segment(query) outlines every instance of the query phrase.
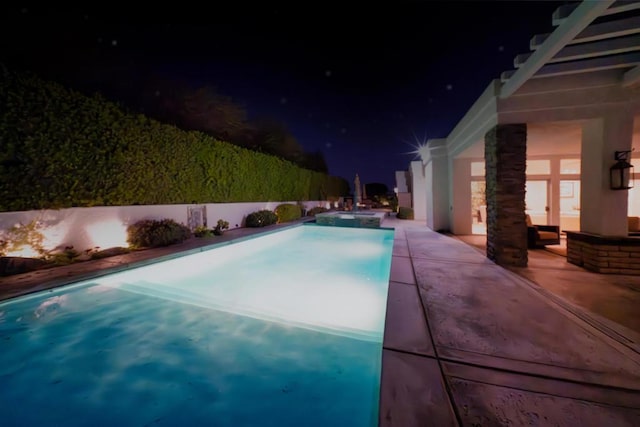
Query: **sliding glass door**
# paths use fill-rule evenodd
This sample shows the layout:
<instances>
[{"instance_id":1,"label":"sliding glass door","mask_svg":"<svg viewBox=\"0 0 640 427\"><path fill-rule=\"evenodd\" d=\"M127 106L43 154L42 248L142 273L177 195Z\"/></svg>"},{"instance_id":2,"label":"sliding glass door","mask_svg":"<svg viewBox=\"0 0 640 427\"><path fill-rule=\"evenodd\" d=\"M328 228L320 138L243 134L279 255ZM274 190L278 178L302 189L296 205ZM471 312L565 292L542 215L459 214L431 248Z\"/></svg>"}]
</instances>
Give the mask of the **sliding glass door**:
<instances>
[{"instance_id":1,"label":"sliding glass door","mask_svg":"<svg viewBox=\"0 0 640 427\"><path fill-rule=\"evenodd\" d=\"M533 224L546 225L549 223L549 201L548 196L549 180L527 180L526 183L525 206L525 212L530 215Z\"/></svg>"}]
</instances>

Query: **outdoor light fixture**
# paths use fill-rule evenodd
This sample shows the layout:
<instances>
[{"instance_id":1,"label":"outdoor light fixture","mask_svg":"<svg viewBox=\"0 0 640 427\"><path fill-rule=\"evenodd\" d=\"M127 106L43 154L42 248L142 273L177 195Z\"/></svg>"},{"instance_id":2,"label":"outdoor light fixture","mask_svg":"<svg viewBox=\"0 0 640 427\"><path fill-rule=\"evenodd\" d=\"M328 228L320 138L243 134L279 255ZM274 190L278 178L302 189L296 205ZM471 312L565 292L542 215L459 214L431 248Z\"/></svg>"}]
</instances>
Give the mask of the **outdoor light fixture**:
<instances>
[{"instance_id":1,"label":"outdoor light fixture","mask_svg":"<svg viewBox=\"0 0 640 427\"><path fill-rule=\"evenodd\" d=\"M633 187L633 176L634 166L627 162L628 157L631 150L626 151L615 151L614 159L618 162L610 168L610 188L613 190L627 190Z\"/></svg>"}]
</instances>

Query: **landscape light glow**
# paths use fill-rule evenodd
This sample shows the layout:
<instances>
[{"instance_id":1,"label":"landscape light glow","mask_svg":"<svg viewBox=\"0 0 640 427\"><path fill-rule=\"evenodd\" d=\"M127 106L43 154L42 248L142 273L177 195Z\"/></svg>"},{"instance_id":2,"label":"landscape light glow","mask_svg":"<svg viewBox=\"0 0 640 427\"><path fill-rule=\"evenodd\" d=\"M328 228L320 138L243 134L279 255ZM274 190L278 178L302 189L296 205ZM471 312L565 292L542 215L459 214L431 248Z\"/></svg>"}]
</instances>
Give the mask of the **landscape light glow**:
<instances>
[{"instance_id":1,"label":"landscape light glow","mask_svg":"<svg viewBox=\"0 0 640 427\"><path fill-rule=\"evenodd\" d=\"M128 247L126 226L121 220L113 219L97 222L85 227L94 247L106 248L119 247Z\"/></svg>"},{"instance_id":2,"label":"landscape light glow","mask_svg":"<svg viewBox=\"0 0 640 427\"><path fill-rule=\"evenodd\" d=\"M11 251L7 251L6 254L7 257L16 257L33 258L37 258L41 256L33 247L26 245L18 249Z\"/></svg>"},{"instance_id":3,"label":"landscape light glow","mask_svg":"<svg viewBox=\"0 0 640 427\"><path fill-rule=\"evenodd\" d=\"M65 237L67 237L71 227L69 222L61 222L54 225L44 227L41 232L44 237L43 244L44 248L48 250L52 250L64 244Z\"/></svg>"}]
</instances>

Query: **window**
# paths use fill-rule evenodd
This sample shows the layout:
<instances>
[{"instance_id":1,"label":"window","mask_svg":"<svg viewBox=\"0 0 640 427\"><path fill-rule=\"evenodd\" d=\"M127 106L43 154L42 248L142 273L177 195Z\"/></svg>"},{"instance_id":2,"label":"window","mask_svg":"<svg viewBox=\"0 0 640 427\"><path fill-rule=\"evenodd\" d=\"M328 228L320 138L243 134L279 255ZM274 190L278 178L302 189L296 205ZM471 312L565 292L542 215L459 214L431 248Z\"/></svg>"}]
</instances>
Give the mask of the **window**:
<instances>
[{"instance_id":1,"label":"window","mask_svg":"<svg viewBox=\"0 0 640 427\"><path fill-rule=\"evenodd\" d=\"M560 159L560 174L580 174L581 170L581 166L580 159Z\"/></svg>"},{"instance_id":2,"label":"window","mask_svg":"<svg viewBox=\"0 0 640 427\"><path fill-rule=\"evenodd\" d=\"M526 169L526 175L546 175L550 174L550 160L527 160Z\"/></svg>"},{"instance_id":3,"label":"window","mask_svg":"<svg viewBox=\"0 0 640 427\"><path fill-rule=\"evenodd\" d=\"M484 177L485 175L485 162L472 162L471 165L471 176L480 176Z\"/></svg>"}]
</instances>

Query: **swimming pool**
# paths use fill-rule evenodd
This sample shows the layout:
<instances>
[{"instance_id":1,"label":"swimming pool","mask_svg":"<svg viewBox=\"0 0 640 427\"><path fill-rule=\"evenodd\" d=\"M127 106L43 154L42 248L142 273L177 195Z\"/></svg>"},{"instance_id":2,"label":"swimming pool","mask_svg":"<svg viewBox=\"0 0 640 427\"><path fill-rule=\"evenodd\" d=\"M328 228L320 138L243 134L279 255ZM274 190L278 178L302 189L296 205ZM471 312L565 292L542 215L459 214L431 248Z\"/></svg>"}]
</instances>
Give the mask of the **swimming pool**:
<instances>
[{"instance_id":1,"label":"swimming pool","mask_svg":"<svg viewBox=\"0 0 640 427\"><path fill-rule=\"evenodd\" d=\"M101 425L332 426L373 426L378 424L378 402L382 340L394 230L339 228L303 225L163 262L0 303L0 402L2 425Z\"/></svg>"}]
</instances>

